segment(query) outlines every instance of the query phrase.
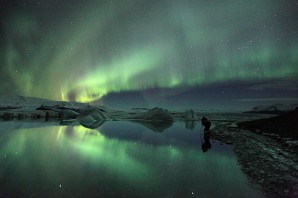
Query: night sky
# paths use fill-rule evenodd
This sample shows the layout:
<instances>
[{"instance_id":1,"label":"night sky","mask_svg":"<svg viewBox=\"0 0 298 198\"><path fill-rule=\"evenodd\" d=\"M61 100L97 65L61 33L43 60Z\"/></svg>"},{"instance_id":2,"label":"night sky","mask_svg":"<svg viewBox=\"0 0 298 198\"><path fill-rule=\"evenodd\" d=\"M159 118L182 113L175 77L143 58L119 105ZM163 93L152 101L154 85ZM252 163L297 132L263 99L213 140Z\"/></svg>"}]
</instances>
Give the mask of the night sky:
<instances>
[{"instance_id":1,"label":"night sky","mask_svg":"<svg viewBox=\"0 0 298 198\"><path fill-rule=\"evenodd\" d=\"M220 109L227 110L243 109L260 103L298 103L298 2L294 0L189 0L111 0L107 1L47 0L0 0L0 17L1 21L0 38L0 74L1 80L0 93L44 98L48 99L87 102L93 102L115 108L160 106L170 108Z\"/></svg>"}]
</instances>

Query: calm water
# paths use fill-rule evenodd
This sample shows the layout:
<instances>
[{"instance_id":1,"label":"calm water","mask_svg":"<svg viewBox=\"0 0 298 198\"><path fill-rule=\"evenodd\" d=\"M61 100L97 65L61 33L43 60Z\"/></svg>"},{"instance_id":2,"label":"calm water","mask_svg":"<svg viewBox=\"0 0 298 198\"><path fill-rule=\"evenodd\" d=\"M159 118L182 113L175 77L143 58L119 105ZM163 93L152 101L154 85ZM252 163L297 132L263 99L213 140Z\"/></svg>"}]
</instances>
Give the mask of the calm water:
<instances>
[{"instance_id":1,"label":"calm water","mask_svg":"<svg viewBox=\"0 0 298 198\"><path fill-rule=\"evenodd\" d=\"M231 146L222 145L218 142L211 140L212 148L205 152L201 151L204 140L200 135L200 126L198 125L192 130L186 129L183 122L175 122L172 127L160 132L156 132L136 123L118 121L116 122L107 122L95 130L85 128L81 126L60 126L56 123L52 123L53 126L41 127L39 123L27 124L8 122L1 122L0 155L0 174L1 178L0 191L0 197L10 196L41 197L257 197L261 195L255 190L251 188L249 182L241 170Z\"/></svg>"}]
</instances>

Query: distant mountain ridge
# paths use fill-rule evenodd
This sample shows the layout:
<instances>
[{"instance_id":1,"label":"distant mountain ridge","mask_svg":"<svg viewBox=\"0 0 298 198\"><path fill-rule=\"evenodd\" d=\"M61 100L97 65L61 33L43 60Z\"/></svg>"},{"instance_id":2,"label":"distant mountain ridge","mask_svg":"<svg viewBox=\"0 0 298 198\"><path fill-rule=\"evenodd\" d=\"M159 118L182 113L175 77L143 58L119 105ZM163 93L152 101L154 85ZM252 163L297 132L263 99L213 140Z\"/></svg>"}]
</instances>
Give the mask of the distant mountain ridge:
<instances>
[{"instance_id":1,"label":"distant mountain ridge","mask_svg":"<svg viewBox=\"0 0 298 198\"><path fill-rule=\"evenodd\" d=\"M290 111L294 110L297 106L298 108L298 104L274 104L270 105L260 105L255 107L251 110L243 112L244 113L252 113L269 114L274 114L279 115L284 113Z\"/></svg>"}]
</instances>

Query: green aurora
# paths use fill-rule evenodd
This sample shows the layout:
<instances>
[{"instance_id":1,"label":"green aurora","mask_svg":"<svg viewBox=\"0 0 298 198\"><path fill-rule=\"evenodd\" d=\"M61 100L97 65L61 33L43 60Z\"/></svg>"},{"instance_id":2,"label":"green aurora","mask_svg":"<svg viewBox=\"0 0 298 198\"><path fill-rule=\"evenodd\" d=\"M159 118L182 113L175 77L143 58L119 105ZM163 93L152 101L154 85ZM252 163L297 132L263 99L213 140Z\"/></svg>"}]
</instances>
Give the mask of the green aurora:
<instances>
[{"instance_id":1,"label":"green aurora","mask_svg":"<svg viewBox=\"0 0 298 198\"><path fill-rule=\"evenodd\" d=\"M1 72L2 84L0 88L0 93L5 93L59 100L71 100L86 102L97 100L110 93L116 92L146 90L152 88L173 88L208 85L233 81L260 81L287 79L296 79L298 72L298 48L297 5L292 1L263 0L259 1L180 1L169 0L161 1L76 1L25 1L17 2L1 1Z\"/></svg>"}]
</instances>

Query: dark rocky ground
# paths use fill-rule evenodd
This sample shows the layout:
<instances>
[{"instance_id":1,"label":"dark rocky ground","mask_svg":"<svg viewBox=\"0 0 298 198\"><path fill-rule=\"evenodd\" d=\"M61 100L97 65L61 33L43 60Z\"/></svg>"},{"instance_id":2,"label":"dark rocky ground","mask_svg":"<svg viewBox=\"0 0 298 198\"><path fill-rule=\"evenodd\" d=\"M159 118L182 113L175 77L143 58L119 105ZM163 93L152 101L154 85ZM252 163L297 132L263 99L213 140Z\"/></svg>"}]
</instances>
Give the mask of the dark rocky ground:
<instances>
[{"instance_id":1,"label":"dark rocky ground","mask_svg":"<svg viewBox=\"0 0 298 198\"><path fill-rule=\"evenodd\" d=\"M213 120L216 126L211 133L211 138L214 139L219 140L227 144L233 144L239 163L242 167L243 171L247 174L251 182L264 193L264 197L298 197L298 160L297 139L289 134L285 135L276 127L275 122L284 120L285 119L292 121L294 113L293 112L282 117L261 119L261 121L253 121L249 122L247 118L244 125L238 126L235 121L243 120L243 116L239 115L239 118L235 115L230 117L226 115L226 120ZM265 130L258 127L265 123L269 125ZM270 133L266 133L266 130L270 130Z\"/></svg>"},{"instance_id":2,"label":"dark rocky ground","mask_svg":"<svg viewBox=\"0 0 298 198\"><path fill-rule=\"evenodd\" d=\"M298 140L298 106L295 110L284 113L279 116L275 116L270 118L258 119L260 120L242 122L238 123L238 126L245 129L248 129L260 134L272 134L271 136L281 139L289 138Z\"/></svg>"}]
</instances>

